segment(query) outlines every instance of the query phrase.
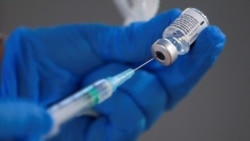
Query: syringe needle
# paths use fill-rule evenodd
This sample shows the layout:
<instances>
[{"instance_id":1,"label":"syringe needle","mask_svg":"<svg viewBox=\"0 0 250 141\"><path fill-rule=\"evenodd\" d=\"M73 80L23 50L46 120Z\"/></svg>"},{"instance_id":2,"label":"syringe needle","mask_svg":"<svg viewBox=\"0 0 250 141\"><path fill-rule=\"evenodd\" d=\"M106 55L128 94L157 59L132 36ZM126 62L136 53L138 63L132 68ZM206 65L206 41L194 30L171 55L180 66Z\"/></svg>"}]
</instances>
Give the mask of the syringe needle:
<instances>
[{"instance_id":1,"label":"syringe needle","mask_svg":"<svg viewBox=\"0 0 250 141\"><path fill-rule=\"evenodd\" d=\"M115 89L129 79L135 74L135 71L139 69L154 59L155 58L151 58L151 59L147 61L141 65L134 69L130 69L130 68L114 76L108 78L108 79L112 84L114 88Z\"/></svg>"},{"instance_id":2,"label":"syringe needle","mask_svg":"<svg viewBox=\"0 0 250 141\"><path fill-rule=\"evenodd\" d=\"M136 71L141 68L145 65L152 61L154 58L151 58L151 59L147 61L141 65L134 69L134 71Z\"/></svg>"}]
</instances>

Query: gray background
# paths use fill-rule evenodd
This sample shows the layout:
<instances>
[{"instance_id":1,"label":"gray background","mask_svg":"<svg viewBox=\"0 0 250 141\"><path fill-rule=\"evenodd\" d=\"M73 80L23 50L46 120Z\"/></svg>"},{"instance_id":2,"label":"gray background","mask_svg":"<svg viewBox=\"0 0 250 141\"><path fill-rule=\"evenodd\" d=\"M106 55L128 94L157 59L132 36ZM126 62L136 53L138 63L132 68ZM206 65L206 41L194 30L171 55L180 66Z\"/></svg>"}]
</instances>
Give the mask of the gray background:
<instances>
[{"instance_id":1,"label":"gray background","mask_svg":"<svg viewBox=\"0 0 250 141\"><path fill-rule=\"evenodd\" d=\"M225 0L162 0L160 11L163 11L175 7L183 8L191 6L200 9L209 17L211 23L220 26L227 36L227 42L226 47L221 56L216 64L199 83L186 99L185 99L173 110L165 114L155 125L155 126L141 137L140 141L250 141L250 82L250 65L248 56L250 49L249 43L250 39L250 32L249 28L250 24L250 1L246 0L231 1ZM122 19L111 0L52 0L48 1L20 0L0 0L0 31L10 31L14 28L21 25L31 26L46 25L51 25L64 23L81 22L99 22L111 24L122 24Z\"/></svg>"}]
</instances>

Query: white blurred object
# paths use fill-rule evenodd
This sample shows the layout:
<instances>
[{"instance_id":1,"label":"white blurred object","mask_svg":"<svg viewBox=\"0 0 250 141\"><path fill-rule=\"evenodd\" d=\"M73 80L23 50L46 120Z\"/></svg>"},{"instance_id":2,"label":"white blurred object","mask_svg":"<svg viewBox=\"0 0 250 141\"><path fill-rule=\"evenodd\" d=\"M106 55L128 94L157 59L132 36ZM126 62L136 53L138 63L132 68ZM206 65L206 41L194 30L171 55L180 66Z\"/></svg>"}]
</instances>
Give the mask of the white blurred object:
<instances>
[{"instance_id":1,"label":"white blurred object","mask_svg":"<svg viewBox=\"0 0 250 141\"><path fill-rule=\"evenodd\" d=\"M127 25L132 22L139 21L146 21L152 18L157 12L159 8L160 0L113 0L123 17L125 19L124 24Z\"/></svg>"}]
</instances>

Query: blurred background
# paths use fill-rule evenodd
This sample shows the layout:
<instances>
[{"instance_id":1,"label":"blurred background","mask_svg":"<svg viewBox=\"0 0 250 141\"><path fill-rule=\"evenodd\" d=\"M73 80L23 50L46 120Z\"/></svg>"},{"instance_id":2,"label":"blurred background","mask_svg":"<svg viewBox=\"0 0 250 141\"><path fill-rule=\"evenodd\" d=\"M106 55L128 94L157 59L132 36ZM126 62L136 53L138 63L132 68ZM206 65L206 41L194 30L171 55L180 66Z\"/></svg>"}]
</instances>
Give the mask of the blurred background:
<instances>
[{"instance_id":1,"label":"blurred background","mask_svg":"<svg viewBox=\"0 0 250 141\"><path fill-rule=\"evenodd\" d=\"M249 28L250 24L250 1L244 0L235 1L229 0L212 1L208 0L161 0L160 8L160 12L177 7L183 9L187 7L196 7L205 13L208 17L211 23L219 26L227 36L227 42L226 47L215 66L213 67L193 90L190 95L171 111L162 116L156 124L139 139L139 141L218 141L250 141L250 60L249 58L250 46L248 42L250 37L250 32ZM32 27L52 25L67 23L92 22L98 22L108 24L119 25L123 23L123 19L117 10L112 0L59 0L42 1L26 0L0 0L0 31L9 32L18 26L28 26Z\"/></svg>"}]
</instances>

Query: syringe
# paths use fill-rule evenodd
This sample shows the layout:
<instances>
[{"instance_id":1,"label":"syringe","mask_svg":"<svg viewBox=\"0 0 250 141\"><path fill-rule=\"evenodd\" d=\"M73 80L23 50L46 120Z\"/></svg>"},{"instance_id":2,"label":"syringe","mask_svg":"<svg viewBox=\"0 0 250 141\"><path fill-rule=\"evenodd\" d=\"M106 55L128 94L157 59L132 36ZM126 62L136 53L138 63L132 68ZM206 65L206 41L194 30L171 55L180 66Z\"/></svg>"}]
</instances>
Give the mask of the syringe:
<instances>
[{"instance_id":1,"label":"syringe","mask_svg":"<svg viewBox=\"0 0 250 141\"><path fill-rule=\"evenodd\" d=\"M128 69L114 76L101 79L86 87L81 90L58 103L57 103L50 108L48 110L54 121L53 129L51 131L45 138L49 138L57 133L59 129L61 124L76 116L85 111L90 109L92 107L104 101L111 96L114 91L122 84L132 77L135 73L135 71L142 67L146 64L153 60L153 58L134 69Z\"/></svg>"}]
</instances>

